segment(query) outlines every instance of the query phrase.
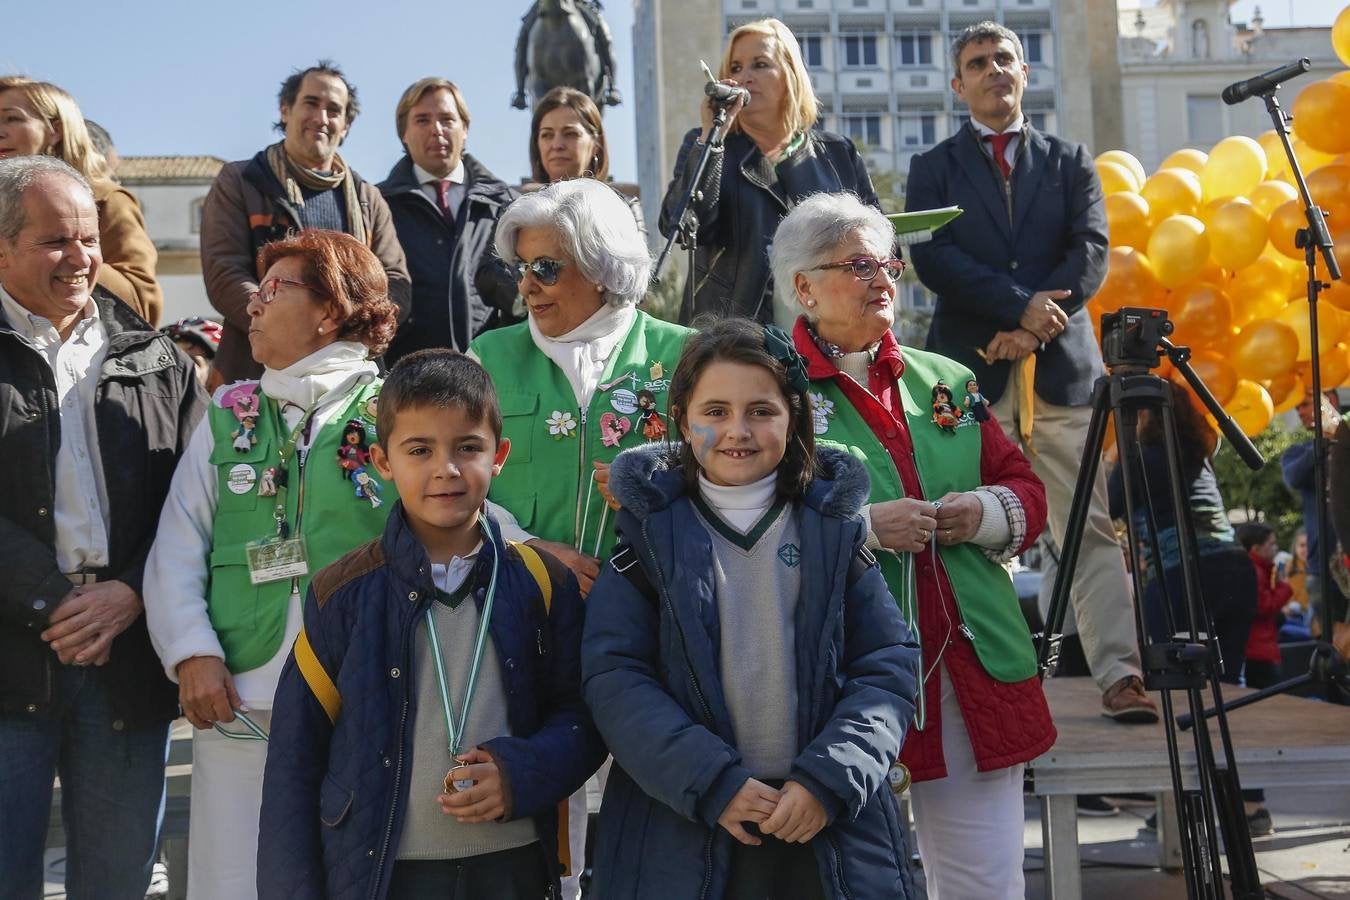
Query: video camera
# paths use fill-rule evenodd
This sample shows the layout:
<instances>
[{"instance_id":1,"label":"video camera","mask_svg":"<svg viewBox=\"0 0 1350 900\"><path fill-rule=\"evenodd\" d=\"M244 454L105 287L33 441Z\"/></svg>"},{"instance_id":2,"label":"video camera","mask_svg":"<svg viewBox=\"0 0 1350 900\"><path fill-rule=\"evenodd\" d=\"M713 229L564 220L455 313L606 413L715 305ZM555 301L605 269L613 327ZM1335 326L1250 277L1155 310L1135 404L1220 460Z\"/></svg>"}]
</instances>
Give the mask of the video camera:
<instances>
[{"instance_id":1,"label":"video camera","mask_svg":"<svg viewBox=\"0 0 1350 900\"><path fill-rule=\"evenodd\" d=\"M1121 366L1151 369L1159 365L1162 341L1174 332L1174 324L1168 320L1166 309L1124 307L1115 312L1103 314L1101 318L1101 341L1105 365L1109 368Z\"/></svg>"}]
</instances>

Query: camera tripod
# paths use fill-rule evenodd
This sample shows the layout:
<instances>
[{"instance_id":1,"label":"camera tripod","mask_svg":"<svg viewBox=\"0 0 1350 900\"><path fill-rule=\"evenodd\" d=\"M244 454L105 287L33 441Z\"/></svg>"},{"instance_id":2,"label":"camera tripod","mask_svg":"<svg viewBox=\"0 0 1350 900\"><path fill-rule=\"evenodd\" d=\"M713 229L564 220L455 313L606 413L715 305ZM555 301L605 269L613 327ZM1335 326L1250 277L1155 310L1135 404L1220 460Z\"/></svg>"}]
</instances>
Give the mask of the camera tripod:
<instances>
[{"instance_id":1,"label":"camera tripod","mask_svg":"<svg viewBox=\"0 0 1350 900\"><path fill-rule=\"evenodd\" d=\"M1151 372L1165 352L1206 406L1244 461L1255 470L1265 463L1254 447L1235 425L1189 365L1190 348L1174 346L1166 337L1173 330L1164 310L1127 307L1102 317L1103 356L1109 371L1094 384L1091 418L1062 546L1060 564L1037 654L1042 677L1052 673L1110 416L1114 416L1126 505L1135 597L1134 612L1146 687L1160 691L1171 784L1178 814L1186 889L1190 900L1221 900L1225 897L1216 821L1222 834L1234 900L1258 900L1263 896L1242 804L1238 774L1218 679L1221 662L1217 638L1202 602L1195 537L1189 515L1170 389L1166 380ZM1150 503L1150 491L1138 489L1146 482L1136 427L1141 410L1160 417L1182 575L1185 621L1175 621L1161 570L1158 519ZM1140 510L1146 514L1148 549L1164 587L1162 599L1169 641L1149 642L1143 607L1145 581L1134 523ZM1182 769L1182 751L1175 717L1173 692L1181 693L1192 718L1203 710L1206 686L1212 698L1221 752L1219 759L1208 727L1192 730L1197 776L1189 786Z\"/></svg>"}]
</instances>

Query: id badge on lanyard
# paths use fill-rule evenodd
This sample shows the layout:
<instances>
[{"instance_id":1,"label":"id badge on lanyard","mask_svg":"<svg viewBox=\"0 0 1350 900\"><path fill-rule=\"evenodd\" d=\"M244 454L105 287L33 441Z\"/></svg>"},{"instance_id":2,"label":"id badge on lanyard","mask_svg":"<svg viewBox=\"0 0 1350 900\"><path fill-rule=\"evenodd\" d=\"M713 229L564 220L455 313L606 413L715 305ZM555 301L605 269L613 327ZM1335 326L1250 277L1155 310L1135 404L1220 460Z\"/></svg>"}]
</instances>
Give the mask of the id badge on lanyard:
<instances>
[{"instance_id":1,"label":"id badge on lanyard","mask_svg":"<svg viewBox=\"0 0 1350 900\"><path fill-rule=\"evenodd\" d=\"M276 505L273 514L278 527L274 535L249 542L245 545L246 559L251 584L256 586L283 580L304 577L309 574L307 548L303 534L292 535L286 516L285 505L290 462L294 455L299 438L310 421L315 409L311 406L303 415L291 432L284 446L279 452L279 464L276 477Z\"/></svg>"}]
</instances>

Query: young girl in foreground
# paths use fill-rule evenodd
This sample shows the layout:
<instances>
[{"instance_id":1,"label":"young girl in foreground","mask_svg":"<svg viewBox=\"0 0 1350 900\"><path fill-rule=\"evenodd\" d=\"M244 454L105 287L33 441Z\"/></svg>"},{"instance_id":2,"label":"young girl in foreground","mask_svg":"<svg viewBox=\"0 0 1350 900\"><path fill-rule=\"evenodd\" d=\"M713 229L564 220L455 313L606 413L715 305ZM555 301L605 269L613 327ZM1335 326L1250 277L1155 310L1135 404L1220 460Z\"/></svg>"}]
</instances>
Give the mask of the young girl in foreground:
<instances>
[{"instance_id":1,"label":"young girl in foreground","mask_svg":"<svg viewBox=\"0 0 1350 900\"><path fill-rule=\"evenodd\" d=\"M804 363L783 334L745 319L729 319L691 337L671 383L669 405L683 444L634 448L614 461L609 488L622 507L618 520L623 541L590 593L583 645L584 695L615 759L600 813L595 856L596 895L605 898L904 898L911 893L898 811L887 780L914 709L918 652L875 563L862 547L866 529L857 513L869 494L865 469L849 455L829 450L816 455Z\"/></svg>"}]
</instances>

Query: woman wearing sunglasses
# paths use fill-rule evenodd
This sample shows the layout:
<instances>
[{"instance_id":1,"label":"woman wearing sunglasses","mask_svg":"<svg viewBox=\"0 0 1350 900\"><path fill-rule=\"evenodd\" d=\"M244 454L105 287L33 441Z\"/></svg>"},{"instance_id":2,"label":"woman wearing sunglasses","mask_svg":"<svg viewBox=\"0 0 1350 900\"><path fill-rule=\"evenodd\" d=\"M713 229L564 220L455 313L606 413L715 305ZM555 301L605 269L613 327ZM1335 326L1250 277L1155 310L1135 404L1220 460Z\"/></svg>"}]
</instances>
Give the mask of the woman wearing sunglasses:
<instances>
[{"instance_id":1,"label":"woman wearing sunglasses","mask_svg":"<svg viewBox=\"0 0 1350 900\"><path fill-rule=\"evenodd\" d=\"M315 572L380 534L397 494L365 464L374 438L376 404L381 383L373 359L383 353L395 331L397 308L389 298L385 268L366 245L340 232L305 230L292 238L267 245L259 254L259 269L265 273L247 307L251 352L264 369L260 380L236 382L218 389L174 476L145 572L144 593L151 639L170 678L179 684L182 709L194 726L189 893L198 899L255 897L255 860L267 733L277 680L301 626L301 602ZM379 506L368 501L369 491L378 491Z\"/></svg>"},{"instance_id":2,"label":"woman wearing sunglasses","mask_svg":"<svg viewBox=\"0 0 1350 900\"><path fill-rule=\"evenodd\" d=\"M817 446L843 447L864 461L871 478L871 503L862 510L886 580L922 647L920 703L891 779L900 791L910 779L920 851L932 897L1022 898L1023 817L1022 780L1024 764L1050 747L1056 735L1036 671L1035 653L1008 574L1001 564L1033 543L1046 521L1044 489L1028 462L987 411L968 368L936 354L899 346L892 332L897 281L905 266L895 253L894 230L885 217L850 194L816 194L787 214L774 236L770 260L779 304L800 310L792 338L807 362Z\"/></svg>"}]
</instances>

